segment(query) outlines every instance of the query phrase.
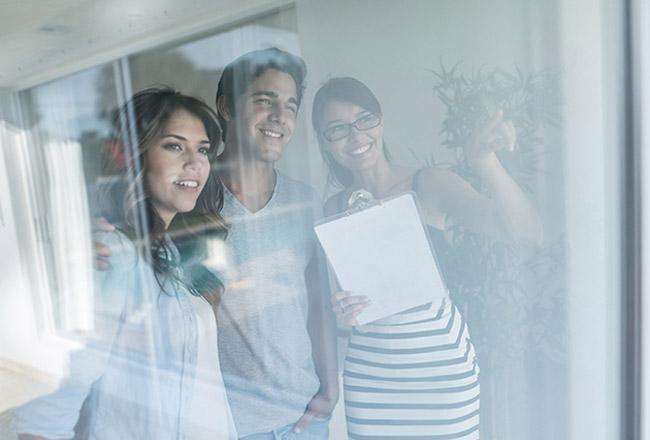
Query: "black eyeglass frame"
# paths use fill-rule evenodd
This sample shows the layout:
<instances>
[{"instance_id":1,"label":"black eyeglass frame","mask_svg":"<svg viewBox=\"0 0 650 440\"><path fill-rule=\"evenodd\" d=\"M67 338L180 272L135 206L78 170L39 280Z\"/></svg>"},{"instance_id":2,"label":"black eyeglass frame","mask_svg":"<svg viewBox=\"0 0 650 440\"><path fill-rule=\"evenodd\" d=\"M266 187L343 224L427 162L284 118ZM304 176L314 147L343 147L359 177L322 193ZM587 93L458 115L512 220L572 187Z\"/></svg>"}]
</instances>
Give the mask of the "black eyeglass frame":
<instances>
[{"instance_id":1,"label":"black eyeglass frame","mask_svg":"<svg viewBox=\"0 0 650 440\"><path fill-rule=\"evenodd\" d=\"M376 127L380 125L382 121L382 116L376 113L369 113L359 118L355 121L351 123L338 124L323 131L321 134L327 141L332 142L344 139L352 133L352 129L353 127L359 131L366 131ZM371 118L376 118L376 123L373 123L373 125L364 127L359 127L359 123L364 120ZM344 130L340 132L341 136L332 136L333 130L339 130L344 128Z\"/></svg>"}]
</instances>

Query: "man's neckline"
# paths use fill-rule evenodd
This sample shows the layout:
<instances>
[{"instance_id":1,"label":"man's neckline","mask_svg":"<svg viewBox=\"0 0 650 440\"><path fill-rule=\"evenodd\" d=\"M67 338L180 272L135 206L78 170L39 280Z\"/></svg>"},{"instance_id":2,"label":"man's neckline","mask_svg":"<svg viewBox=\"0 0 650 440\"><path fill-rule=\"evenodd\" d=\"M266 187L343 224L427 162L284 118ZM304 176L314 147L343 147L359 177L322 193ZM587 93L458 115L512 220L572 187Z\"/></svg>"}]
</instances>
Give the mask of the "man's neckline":
<instances>
[{"instance_id":1,"label":"man's neckline","mask_svg":"<svg viewBox=\"0 0 650 440\"><path fill-rule=\"evenodd\" d=\"M253 210L244 204L228 187L224 182L223 186L228 195L233 198L241 208L251 215L255 215L261 212L268 206L269 206L274 199L278 189L279 181L280 180L278 171L274 168L273 170L274 174L274 181L271 189L267 199L263 204L262 202L257 209Z\"/></svg>"}]
</instances>

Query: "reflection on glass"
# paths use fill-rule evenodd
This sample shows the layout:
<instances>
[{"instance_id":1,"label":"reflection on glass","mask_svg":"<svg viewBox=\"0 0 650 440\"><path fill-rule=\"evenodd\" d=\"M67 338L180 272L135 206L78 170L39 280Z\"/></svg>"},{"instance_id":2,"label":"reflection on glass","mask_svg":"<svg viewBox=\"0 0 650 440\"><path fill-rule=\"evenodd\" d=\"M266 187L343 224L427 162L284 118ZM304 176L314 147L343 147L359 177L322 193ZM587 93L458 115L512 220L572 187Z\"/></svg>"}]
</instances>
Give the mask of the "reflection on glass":
<instances>
[{"instance_id":1,"label":"reflection on glass","mask_svg":"<svg viewBox=\"0 0 650 440\"><path fill-rule=\"evenodd\" d=\"M32 143L29 158L34 169L33 182L36 189L34 204L37 216L42 219L43 230L44 260L49 279L48 291L39 300L51 303L56 329L69 331L88 329L92 322L89 312L92 306L92 269L90 257L90 233L88 188L96 178L100 152L95 148L101 138L108 135L109 121L95 111L95 85L100 69L92 69L33 89L22 94L27 121L31 128L27 139Z\"/></svg>"},{"instance_id":2,"label":"reflection on glass","mask_svg":"<svg viewBox=\"0 0 650 440\"><path fill-rule=\"evenodd\" d=\"M61 322L60 326L62 331L91 331L94 327L92 314L93 306L93 294L89 216L88 205L81 152L81 145L76 142L59 142L51 141L44 146L45 156L49 170L49 198L50 206L53 258L58 281L57 289Z\"/></svg>"},{"instance_id":3,"label":"reflection on glass","mask_svg":"<svg viewBox=\"0 0 650 440\"><path fill-rule=\"evenodd\" d=\"M330 163L350 166L369 158L375 144L387 145L389 167L402 166L403 178L393 189L377 188L377 196L413 188L414 180L424 203L445 193L426 180L433 168L460 176L477 200L500 198L497 190L467 157L465 148L477 129L502 109L502 121L513 121L517 141L513 152L497 151L499 162L531 202L543 223L544 239L540 247L524 247L484 234L490 223L489 207L464 218L462 196L455 194L446 201L459 203L452 215L425 220L435 228L433 245L443 264L451 300L435 308L445 318L455 317L452 336L471 336L471 345L464 340L460 363L474 388L458 400L467 411L445 425L454 432L475 431L478 408L481 439L614 439L618 437L620 342L619 223L620 219L619 138L622 120L617 104L623 89L614 67L625 48L617 35L618 3L595 6L585 0L461 2L336 0L328 2L306 2L258 16L259 9L250 9L255 19L220 26L212 35L198 34L194 40L158 41L145 51L120 53L121 59L15 93L20 115L17 134L3 138L10 181L0 204L7 235L15 235L1 280L0 329L11 338L0 338L0 367L20 372L13 385L26 376L50 383L61 377L79 337L75 330L89 331L100 325L92 311L89 213L97 210L97 188L115 184L118 172L102 173L98 163L108 158L121 168L128 162L118 143L111 143L111 124L119 96L164 83L215 105L218 80L226 65L244 52L274 46L304 57L308 70L307 85L291 138L274 165L280 183L287 177L311 186L327 201L342 189L327 180L327 166L321 159L322 127L311 128L312 106L317 91L328 79L351 76L367 84L381 103L382 124L361 124L364 114L338 116L337 126L356 123L344 137L329 136ZM236 297L256 289L261 279L273 287L258 308L278 306L287 293L275 267L288 259L284 251L296 245L300 235L293 228L277 236L280 226L255 227L259 219L239 206L235 187L223 215L234 224L229 239L209 242L211 270L224 277L227 299L220 310L228 329L219 335L237 341L260 381L269 385L275 376L270 364L254 354L239 330L256 326L255 311L237 307ZM387 341L354 327L350 346L346 326L339 327L339 380L347 382L348 402L340 398L329 426L331 439L353 438L362 426L378 425L372 436L398 431L404 419L412 418L430 428L442 419L437 402L403 394L399 411L391 407L394 397L366 390L353 394L354 381L373 380L383 367L394 380L395 371L359 347L366 343L381 351ZM9 417L14 407L44 390L21 388L6 405ZM269 327L259 326L255 343L272 337L285 320L278 318ZM250 367L235 356L220 360L234 371ZM321 205L303 194L304 204L287 209L295 213ZM412 358L425 370L440 358ZM431 349L436 343L417 341L415 349ZM336 196L329 213L343 210ZM275 246L276 253L265 253L264 245ZM243 390L248 384L244 379L234 385ZM377 165L368 159L366 171ZM300 383L311 391L314 383Z\"/></svg>"},{"instance_id":4,"label":"reflection on glass","mask_svg":"<svg viewBox=\"0 0 650 440\"><path fill-rule=\"evenodd\" d=\"M106 214L116 230L95 234L94 239L113 250L109 269L95 272L95 285L86 287L93 300L87 308L87 328L78 328L69 336L82 344L82 348L71 353L67 373L59 387L51 394L34 399L16 410L13 430L20 435L36 435L48 438L123 438L132 437L178 438L187 437L232 440L236 437L219 369L216 323L212 307L222 292L222 283L202 266L206 238L222 237L226 229L219 213L222 196L220 183L212 167L221 135L215 112L202 101L164 88L147 90L137 94L118 111L110 143L125 154L111 156L102 172L117 177L98 191L97 211ZM71 293L72 300L81 303L84 299ZM82 263L88 264L91 260L88 254ZM60 154L66 160L71 155Z\"/></svg>"}]
</instances>

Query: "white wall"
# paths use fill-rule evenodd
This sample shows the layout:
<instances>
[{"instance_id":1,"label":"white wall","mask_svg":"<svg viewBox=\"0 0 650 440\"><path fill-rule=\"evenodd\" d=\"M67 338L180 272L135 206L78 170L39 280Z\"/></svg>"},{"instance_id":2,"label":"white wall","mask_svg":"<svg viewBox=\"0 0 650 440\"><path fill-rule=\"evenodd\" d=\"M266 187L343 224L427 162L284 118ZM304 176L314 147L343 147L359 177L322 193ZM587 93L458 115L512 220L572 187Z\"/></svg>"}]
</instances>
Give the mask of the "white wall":
<instances>
[{"instance_id":1,"label":"white wall","mask_svg":"<svg viewBox=\"0 0 650 440\"><path fill-rule=\"evenodd\" d=\"M382 0L336 0L325 2L298 0L297 5L298 29L304 58L308 67L308 97L302 117L309 121L311 100L319 85L331 76L353 76L367 84L378 96L385 114L385 139L395 160L400 163L418 167L411 150L423 161L423 154L439 144L438 132L444 115L443 106L434 98L432 88L434 77L427 69L439 70L441 60L447 68L459 62L466 71L485 65L488 69L499 67L512 72L516 64L525 72L542 65L552 68L557 59L553 54L556 47L553 2L523 2L508 0L478 1L468 0L452 1L410 0L406 2ZM309 148L317 148L313 137Z\"/></svg>"}]
</instances>

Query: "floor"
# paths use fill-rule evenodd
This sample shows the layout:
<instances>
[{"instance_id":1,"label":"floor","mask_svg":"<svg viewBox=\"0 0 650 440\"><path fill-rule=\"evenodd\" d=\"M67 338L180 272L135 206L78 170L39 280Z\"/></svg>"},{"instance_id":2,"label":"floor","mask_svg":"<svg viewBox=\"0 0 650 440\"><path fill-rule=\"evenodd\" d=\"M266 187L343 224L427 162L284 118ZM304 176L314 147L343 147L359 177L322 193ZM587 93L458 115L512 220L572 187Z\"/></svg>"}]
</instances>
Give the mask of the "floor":
<instances>
[{"instance_id":1,"label":"floor","mask_svg":"<svg viewBox=\"0 0 650 440\"><path fill-rule=\"evenodd\" d=\"M0 367L0 440L17 440L17 437L12 433L10 429L13 418L13 409L34 398L48 393L54 390L51 380L49 385L44 382L33 379L33 375L20 374L12 369L4 368ZM342 402L343 398L342 389L341 392L341 397L337 406L334 411L330 425L330 439L343 439L347 438L345 426L345 419Z\"/></svg>"},{"instance_id":2,"label":"floor","mask_svg":"<svg viewBox=\"0 0 650 440\"><path fill-rule=\"evenodd\" d=\"M13 417L13 409L18 406L38 396L48 393L53 389L51 385L46 385L27 376L8 369L0 368L0 440L15 440L18 438L10 431L10 427Z\"/></svg>"}]
</instances>

